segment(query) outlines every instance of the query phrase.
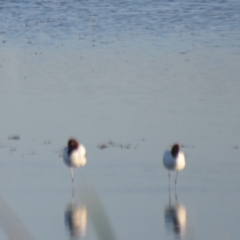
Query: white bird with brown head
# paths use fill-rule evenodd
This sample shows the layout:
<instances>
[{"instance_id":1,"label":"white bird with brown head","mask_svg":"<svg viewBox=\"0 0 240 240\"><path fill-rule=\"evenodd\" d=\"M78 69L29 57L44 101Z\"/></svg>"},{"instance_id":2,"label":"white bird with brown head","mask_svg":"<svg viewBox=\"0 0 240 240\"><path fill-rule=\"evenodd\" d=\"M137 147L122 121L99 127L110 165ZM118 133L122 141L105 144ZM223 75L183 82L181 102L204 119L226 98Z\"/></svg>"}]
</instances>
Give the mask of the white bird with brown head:
<instances>
[{"instance_id":1,"label":"white bird with brown head","mask_svg":"<svg viewBox=\"0 0 240 240\"><path fill-rule=\"evenodd\" d=\"M63 151L63 159L66 165L70 167L72 179L73 184L74 182L74 177L73 168L82 167L85 165L87 160L86 155L86 148L75 139L71 139L68 141L68 145Z\"/></svg>"},{"instance_id":2,"label":"white bird with brown head","mask_svg":"<svg viewBox=\"0 0 240 240\"><path fill-rule=\"evenodd\" d=\"M181 146L178 144L174 144L171 149L172 150L166 150L163 157L163 163L164 167L168 170L169 180L169 184L170 182L170 171L177 171L175 182L175 186L177 183L178 171L180 171L184 169L186 164L185 156L183 152L181 150Z\"/></svg>"}]
</instances>

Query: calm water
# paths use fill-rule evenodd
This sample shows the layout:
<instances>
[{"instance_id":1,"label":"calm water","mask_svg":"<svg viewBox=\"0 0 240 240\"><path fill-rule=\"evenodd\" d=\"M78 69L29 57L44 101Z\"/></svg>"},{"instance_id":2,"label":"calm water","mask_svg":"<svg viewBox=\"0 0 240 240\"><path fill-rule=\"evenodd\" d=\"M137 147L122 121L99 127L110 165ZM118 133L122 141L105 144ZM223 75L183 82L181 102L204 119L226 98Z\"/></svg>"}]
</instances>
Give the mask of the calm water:
<instances>
[{"instance_id":1,"label":"calm water","mask_svg":"<svg viewBox=\"0 0 240 240\"><path fill-rule=\"evenodd\" d=\"M240 140L239 136L240 122L239 94L240 60L240 1L124 1L120 2L106 1L75 1L61 2L52 0L43 2L11 1L0 3L0 107L1 111L0 150L0 239L84 239L88 240L133 239L193 239L234 240L239 238L240 192L238 169L240 165ZM75 170L76 186L75 195L73 199L70 172L63 163L60 154L67 141L72 135L84 143L88 151L88 163L84 168ZM187 168L180 173L176 192L174 191L172 174L172 187L169 193L167 172L162 165L163 151L176 141L182 143L187 157ZM103 150L99 148L103 143L109 147Z\"/></svg>"}]
</instances>

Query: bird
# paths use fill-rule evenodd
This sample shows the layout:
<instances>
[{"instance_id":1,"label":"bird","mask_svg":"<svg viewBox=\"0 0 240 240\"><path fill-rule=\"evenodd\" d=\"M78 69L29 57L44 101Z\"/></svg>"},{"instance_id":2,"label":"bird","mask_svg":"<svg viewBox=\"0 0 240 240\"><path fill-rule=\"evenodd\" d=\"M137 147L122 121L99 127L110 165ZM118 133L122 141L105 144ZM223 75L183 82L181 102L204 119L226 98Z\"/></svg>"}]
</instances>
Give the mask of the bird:
<instances>
[{"instance_id":1,"label":"bird","mask_svg":"<svg viewBox=\"0 0 240 240\"><path fill-rule=\"evenodd\" d=\"M178 172L184 169L186 165L185 155L184 154L181 150L181 146L177 143L176 143L172 146L171 150L167 150L164 152L163 159L163 163L164 167L168 170L169 182L169 187L170 185L170 171L176 171L175 185L176 187L177 182Z\"/></svg>"},{"instance_id":2,"label":"bird","mask_svg":"<svg viewBox=\"0 0 240 240\"><path fill-rule=\"evenodd\" d=\"M74 175L73 168L81 167L85 166L86 162L87 162L86 153L86 148L74 138L70 138L68 142L68 146L63 150L63 159L65 164L69 167L70 167L72 182L74 186Z\"/></svg>"}]
</instances>

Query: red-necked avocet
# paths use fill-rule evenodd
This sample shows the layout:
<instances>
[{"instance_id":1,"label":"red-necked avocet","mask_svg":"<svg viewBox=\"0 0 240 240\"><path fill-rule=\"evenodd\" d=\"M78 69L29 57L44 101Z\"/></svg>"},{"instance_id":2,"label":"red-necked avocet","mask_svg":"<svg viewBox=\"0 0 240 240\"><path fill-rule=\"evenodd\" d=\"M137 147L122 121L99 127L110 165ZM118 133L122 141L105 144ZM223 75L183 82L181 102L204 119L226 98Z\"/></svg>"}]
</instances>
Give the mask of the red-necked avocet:
<instances>
[{"instance_id":1,"label":"red-necked avocet","mask_svg":"<svg viewBox=\"0 0 240 240\"><path fill-rule=\"evenodd\" d=\"M175 186L177 183L178 171L180 171L184 169L186 164L185 156L183 152L182 153L181 148L179 144L174 144L171 150L166 150L163 157L163 163L164 167L168 170L169 180L169 185L170 183L170 171L176 171Z\"/></svg>"},{"instance_id":2,"label":"red-necked avocet","mask_svg":"<svg viewBox=\"0 0 240 240\"><path fill-rule=\"evenodd\" d=\"M63 158L66 165L70 167L72 181L74 184L74 175L73 168L81 167L85 165L87 160L86 155L86 149L82 144L78 143L78 141L74 139L70 139L68 142L68 146L63 150Z\"/></svg>"}]
</instances>

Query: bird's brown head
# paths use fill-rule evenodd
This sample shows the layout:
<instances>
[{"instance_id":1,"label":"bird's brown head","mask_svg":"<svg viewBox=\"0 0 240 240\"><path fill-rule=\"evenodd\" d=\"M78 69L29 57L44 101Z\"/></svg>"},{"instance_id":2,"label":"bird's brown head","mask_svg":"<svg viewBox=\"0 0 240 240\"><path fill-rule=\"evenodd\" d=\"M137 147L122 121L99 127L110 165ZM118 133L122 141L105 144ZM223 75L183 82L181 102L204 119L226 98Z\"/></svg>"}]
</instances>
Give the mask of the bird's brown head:
<instances>
[{"instance_id":1,"label":"bird's brown head","mask_svg":"<svg viewBox=\"0 0 240 240\"><path fill-rule=\"evenodd\" d=\"M175 144L172 146L171 153L174 158L176 158L179 152L181 147L180 146L179 144Z\"/></svg>"},{"instance_id":2,"label":"bird's brown head","mask_svg":"<svg viewBox=\"0 0 240 240\"><path fill-rule=\"evenodd\" d=\"M70 155L73 150L77 149L79 145L77 141L78 140L72 139L71 138L68 142L68 154Z\"/></svg>"}]
</instances>

